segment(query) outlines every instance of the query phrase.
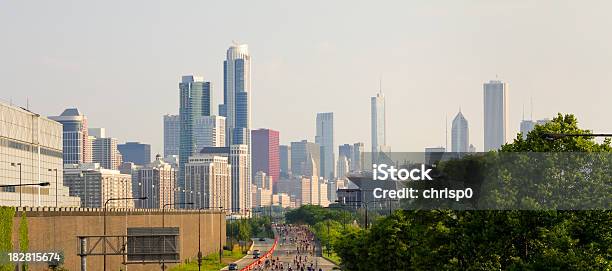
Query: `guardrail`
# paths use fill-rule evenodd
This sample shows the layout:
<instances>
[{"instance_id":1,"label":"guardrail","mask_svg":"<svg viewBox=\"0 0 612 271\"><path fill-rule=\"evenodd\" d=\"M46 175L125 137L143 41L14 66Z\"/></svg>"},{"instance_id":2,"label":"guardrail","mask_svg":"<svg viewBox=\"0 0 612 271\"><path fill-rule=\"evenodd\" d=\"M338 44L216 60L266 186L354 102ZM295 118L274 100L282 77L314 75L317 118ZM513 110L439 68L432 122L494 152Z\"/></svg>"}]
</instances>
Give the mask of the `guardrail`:
<instances>
[{"instance_id":1,"label":"guardrail","mask_svg":"<svg viewBox=\"0 0 612 271\"><path fill-rule=\"evenodd\" d=\"M271 258L276 247L278 242L278 237L275 237L274 243L273 244L271 248L262 256L258 259L248 265L240 270L240 271L244 271L253 270L253 268L259 266L265 262L264 260Z\"/></svg>"}]
</instances>

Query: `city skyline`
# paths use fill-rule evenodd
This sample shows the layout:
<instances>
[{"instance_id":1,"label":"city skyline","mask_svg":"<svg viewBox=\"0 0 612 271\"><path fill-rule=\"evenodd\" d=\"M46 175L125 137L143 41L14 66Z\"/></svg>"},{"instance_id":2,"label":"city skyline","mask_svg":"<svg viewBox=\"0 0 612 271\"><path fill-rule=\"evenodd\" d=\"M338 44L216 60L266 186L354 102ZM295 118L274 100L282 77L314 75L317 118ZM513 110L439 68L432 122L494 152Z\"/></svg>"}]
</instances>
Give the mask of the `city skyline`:
<instances>
[{"instance_id":1,"label":"city skyline","mask_svg":"<svg viewBox=\"0 0 612 271\"><path fill-rule=\"evenodd\" d=\"M24 107L29 103L31 110L51 117L66 108L77 107L88 119L91 127L106 127L119 142L137 141L152 144L152 154L163 153L161 115L177 113L176 83L182 74L201 74L212 83L214 105L221 103L223 50L235 39L248 44L256 56L253 61L253 128L270 128L282 132L281 144L312 137L316 112L335 112L336 142L364 141L370 150L368 99L377 91L378 77L383 75L383 89L387 99L387 141L394 151L419 151L428 146L445 145L445 116L454 114L453 110L443 112L431 111L431 103L402 106L415 100L436 102L436 108L464 108L466 118L471 120L471 140L478 150L483 150L482 95L482 83L497 78L510 84L508 126L508 139L514 138L519 131L521 108L532 96L535 103L534 119L551 118L558 112L575 113L584 126L597 132L612 131L612 124L601 121L600 115L612 113L603 102L612 98L606 92L612 55L604 49L612 46L612 41L599 35L611 22L601 13L606 7L580 4L554 5L550 2L458 5L453 3L435 4L399 3L392 7L354 4L347 7L356 16L341 12L342 3L331 4L319 22L289 18L292 13L285 4L270 7L270 3L247 3L243 15L250 9L265 13L286 11L242 29L252 16L239 16L223 30L208 29L207 44L188 45L182 35L194 21L178 12L192 12L175 6L126 4L125 11L143 8L142 22L123 29L116 26L129 15L121 13L116 16L117 24L106 25L106 16L116 9L102 5L82 21L89 4L73 2L70 7L60 3L35 3L46 8L34 9L27 3L4 4L1 22L21 23L22 27L0 30L8 42L0 46L0 54L11 66L1 64L0 86L11 91L4 92L0 98ZM29 78L37 78L46 82L46 91L18 87ZM391 12L387 19L358 21L368 10ZM346 65L356 56L371 65L360 70ZM92 30L77 41L70 34L82 34L83 29L75 21L82 22ZM407 126L404 116L416 116L429 109L426 119L415 119ZM406 27L420 20L432 24L423 30ZM375 32L386 26L398 36L381 36ZM35 22L23 20L25 11L42 19ZM50 36L49 28L64 30L68 35ZM142 107L137 103L145 94L152 106ZM211 5L211 10L226 10L231 4ZM273 34L256 30L263 27L279 30ZM409 128L419 126L423 135L414 135ZM371 35L374 39L356 42L363 34ZM299 8L316 10L323 2ZM131 45L115 42L128 37ZM173 36L174 46L162 40ZM60 16L65 10L72 10L69 16ZM129 114L132 121L119 121ZM44 47L39 46L38 38L45 40ZM305 36L297 36L291 32L305 32ZM214 15L203 22L218 20ZM575 19L581 19L581 24L574 26ZM38 10L46 10L53 15L46 15ZM547 22L538 21L545 14ZM287 23L281 27L275 20ZM530 40L526 44L515 40ZM299 103L293 98L299 94Z\"/></svg>"}]
</instances>

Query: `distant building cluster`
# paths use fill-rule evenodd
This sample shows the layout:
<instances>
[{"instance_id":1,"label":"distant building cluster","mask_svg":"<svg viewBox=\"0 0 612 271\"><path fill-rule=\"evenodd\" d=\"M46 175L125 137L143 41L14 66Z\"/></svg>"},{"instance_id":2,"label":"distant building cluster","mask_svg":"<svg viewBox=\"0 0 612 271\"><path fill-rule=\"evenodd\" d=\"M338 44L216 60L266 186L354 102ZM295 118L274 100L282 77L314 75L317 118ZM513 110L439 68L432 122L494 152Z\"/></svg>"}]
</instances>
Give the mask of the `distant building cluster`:
<instances>
[{"instance_id":1,"label":"distant building cluster","mask_svg":"<svg viewBox=\"0 0 612 271\"><path fill-rule=\"evenodd\" d=\"M270 128L252 129L251 55L246 44L233 44L226 50L223 65L223 102L217 106L212 105L212 83L196 75L185 75L180 78L177 88L179 99L178 114L163 115L163 153L152 158L151 145L135 141L121 141L108 135L104 128L89 127L88 119L78 108L67 108L60 115L46 118L23 108L0 103L0 183L6 186L0 189L0 205L17 206L68 206L126 208L220 208L238 216L250 216L255 210L268 207L293 208L303 205L327 206L337 201L356 198L349 193L365 183L349 181L352 176L371 170L369 163L389 161L391 149L387 137L386 100L381 88L370 100L370 148L367 154L364 142L338 144L335 140L335 112L316 113L314 139L300 139L281 144L280 132ZM500 80L492 80L483 84L484 152L498 149L508 141L508 85ZM476 148L470 141L469 121L460 109L452 121L450 146L425 147L425 161L433 161L445 152L462 153L476 152ZM545 124L548 120L523 120L519 126L523 138L538 125Z\"/></svg>"}]
</instances>

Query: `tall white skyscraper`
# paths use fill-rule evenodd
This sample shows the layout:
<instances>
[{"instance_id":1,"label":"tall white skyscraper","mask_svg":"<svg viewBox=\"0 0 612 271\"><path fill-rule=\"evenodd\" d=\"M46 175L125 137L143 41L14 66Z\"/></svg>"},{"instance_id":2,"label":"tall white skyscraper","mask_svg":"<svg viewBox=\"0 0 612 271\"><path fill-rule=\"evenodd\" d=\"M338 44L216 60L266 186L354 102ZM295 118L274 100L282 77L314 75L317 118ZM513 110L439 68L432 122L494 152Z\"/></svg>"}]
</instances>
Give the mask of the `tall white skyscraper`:
<instances>
[{"instance_id":1,"label":"tall white skyscraper","mask_svg":"<svg viewBox=\"0 0 612 271\"><path fill-rule=\"evenodd\" d=\"M492 80L484 84L484 151L496 150L506 143L507 137L507 105L508 101L507 96L507 84L497 80Z\"/></svg>"},{"instance_id":2,"label":"tall white skyscraper","mask_svg":"<svg viewBox=\"0 0 612 271\"><path fill-rule=\"evenodd\" d=\"M332 180L335 176L335 167L334 134L334 120L332 111L325 113L318 113L316 120L316 132L315 143L320 145L321 149L320 156L320 171L319 176L326 178L324 179Z\"/></svg>"},{"instance_id":3,"label":"tall white skyscraper","mask_svg":"<svg viewBox=\"0 0 612 271\"><path fill-rule=\"evenodd\" d=\"M248 51L248 45L235 43L230 46L226 53L226 59L224 62L224 103L219 106L219 114L226 117L226 147L235 144L249 144L250 133L251 115L251 57Z\"/></svg>"},{"instance_id":4,"label":"tall white skyscraper","mask_svg":"<svg viewBox=\"0 0 612 271\"><path fill-rule=\"evenodd\" d=\"M381 152L388 152L389 148L386 144L386 113L385 98L381 90L375 97L371 97L371 121L372 153L372 161L374 162L378 161L378 154Z\"/></svg>"},{"instance_id":5,"label":"tall white skyscraper","mask_svg":"<svg viewBox=\"0 0 612 271\"><path fill-rule=\"evenodd\" d=\"M230 161L232 169L232 208L234 212L247 213L247 209L251 207L251 139L251 57L249 53L247 44L239 44L234 42L226 52L226 59L224 62L224 103L219 106L219 115L226 117L225 123L226 129L225 137L226 141L225 146L230 146Z\"/></svg>"},{"instance_id":6,"label":"tall white skyscraper","mask_svg":"<svg viewBox=\"0 0 612 271\"><path fill-rule=\"evenodd\" d=\"M469 131L468 122L460 110L454 119L452 123L452 136L451 141L452 145L451 148L452 152L469 152Z\"/></svg>"}]
</instances>

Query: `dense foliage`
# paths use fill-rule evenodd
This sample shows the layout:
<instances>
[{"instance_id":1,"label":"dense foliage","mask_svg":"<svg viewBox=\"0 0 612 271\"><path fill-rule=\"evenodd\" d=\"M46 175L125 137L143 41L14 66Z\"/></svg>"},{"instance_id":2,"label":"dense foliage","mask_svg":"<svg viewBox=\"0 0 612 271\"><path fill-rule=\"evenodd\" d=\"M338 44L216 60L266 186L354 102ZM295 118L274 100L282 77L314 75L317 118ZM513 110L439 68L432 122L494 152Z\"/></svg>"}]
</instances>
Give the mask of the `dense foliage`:
<instances>
[{"instance_id":1,"label":"dense foliage","mask_svg":"<svg viewBox=\"0 0 612 271\"><path fill-rule=\"evenodd\" d=\"M15 209L12 207L0 207L0 251L8 252L13 250L12 245L12 240L13 218L15 215ZM8 264L0 264L0 271L9 271L14 270L14 265L6 263Z\"/></svg>"},{"instance_id":2,"label":"dense foliage","mask_svg":"<svg viewBox=\"0 0 612 271\"><path fill-rule=\"evenodd\" d=\"M391 216L380 219L368 230L351 227L344 231L334 242L334 250L339 255L346 270L612 270L612 211L608 210L571 211L546 210L542 211L509 210L491 211L419 210L396 211ZM572 115L559 115L549 123L535 128L524 140L519 134L514 142L503 146L499 152L611 152L610 139L599 143L588 137L565 137L554 140L546 139L546 133L558 133L577 134L590 132L578 128L576 118ZM318 214L301 213L295 219L311 224L313 220L323 221ZM515 188L521 184L511 183ZM576 183L583 187L591 184L584 184ZM471 174L468 169L463 174Z\"/></svg>"},{"instance_id":3,"label":"dense foliage","mask_svg":"<svg viewBox=\"0 0 612 271\"><path fill-rule=\"evenodd\" d=\"M273 233L271 227L271 222L270 217L266 216L262 216L260 217L254 217L247 219L228 220L226 227L227 234L230 239L230 243L237 242L235 243L246 244L251 238L260 237L273 238ZM246 246L241 248L245 250Z\"/></svg>"}]
</instances>

